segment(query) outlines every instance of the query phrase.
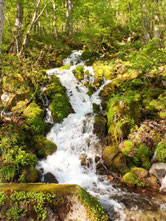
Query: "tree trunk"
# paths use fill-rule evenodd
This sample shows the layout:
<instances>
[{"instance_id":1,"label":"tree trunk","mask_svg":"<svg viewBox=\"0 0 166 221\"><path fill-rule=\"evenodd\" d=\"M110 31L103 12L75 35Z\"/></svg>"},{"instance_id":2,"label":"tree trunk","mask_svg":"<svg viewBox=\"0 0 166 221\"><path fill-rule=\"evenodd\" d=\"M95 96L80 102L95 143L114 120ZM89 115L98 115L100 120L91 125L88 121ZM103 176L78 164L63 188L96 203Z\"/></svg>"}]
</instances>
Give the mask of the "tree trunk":
<instances>
[{"instance_id":1,"label":"tree trunk","mask_svg":"<svg viewBox=\"0 0 166 221\"><path fill-rule=\"evenodd\" d=\"M142 15L142 23L144 34L144 40L146 44L147 44L150 39L149 29L148 27L148 23L147 8L147 4L146 0L145 1L141 0L141 1L140 5L141 3Z\"/></svg>"},{"instance_id":2,"label":"tree trunk","mask_svg":"<svg viewBox=\"0 0 166 221\"><path fill-rule=\"evenodd\" d=\"M23 0L18 0L17 3L16 8L15 23L13 34L14 34L15 44L13 50L13 52L18 54L18 53L20 50L22 38L22 32L23 16Z\"/></svg>"},{"instance_id":3,"label":"tree trunk","mask_svg":"<svg viewBox=\"0 0 166 221\"><path fill-rule=\"evenodd\" d=\"M58 30L57 23L56 10L56 0L55 0L51 3L53 4L54 14L54 20L53 25L55 21L55 25L52 26L55 27L55 34L58 39Z\"/></svg>"},{"instance_id":4,"label":"tree trunk","mask_svg":"<svg viewBox=\"0 0 166 221\"><path fill-rule=\"evenodd\" d=\"M0 0L0 47L1 47L2 39L3 29L5 18L4 16L5 12L5 4L6 0ZM0 56L1 54L1 49L0 50Z\"/></svg>"},{"instance_id":5,"label":"tree trunk","mask_svg":"<svg viewBox=\"0 0 166 221\"><path fill-rule=\"evenodd\" d=\"M65 30L67 35L71 36L73 31L72 29L73 29L72 19L73 9L73 4L72 0L66 0L66 10L67 8L66 15L66 25Z\"/></svg>"}]
</instances>

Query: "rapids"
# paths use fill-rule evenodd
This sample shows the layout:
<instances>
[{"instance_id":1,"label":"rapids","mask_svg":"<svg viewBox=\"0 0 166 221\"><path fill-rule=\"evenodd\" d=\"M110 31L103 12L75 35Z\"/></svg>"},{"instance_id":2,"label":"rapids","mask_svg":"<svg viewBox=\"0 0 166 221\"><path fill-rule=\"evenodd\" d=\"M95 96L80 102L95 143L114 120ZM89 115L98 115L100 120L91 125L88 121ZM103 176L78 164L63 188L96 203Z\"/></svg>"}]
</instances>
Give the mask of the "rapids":
<instances>
[{"instance_id":1,"label":"rapids","mask_svg":"<svg viewBox=\"0 0 166 221\"><path fill-rule=\"evenodd\" d=\"M75 113L70 114L67 118L65 118L61 124L55 124L47 135L47 139L55 142L58 148L56 152L52 155L38 162L37 169L43 168L45 174L50 171L61 184L77 184L86 189L93 196L97 197L110 216L110 220L129 220L124 211L126 210L126 204L132 204L129 206L131 211L137 211L137 215L135 217L134 221L141 215L140 203L144 208L144 205L149 204L149 200L147 199L142 200L138 193L131 193L125 189L121 189L120 185L111 184L110 180L104 175L99 175L96 170L95 156L101 156L101 147L98 138L93 132L94 116L92 104L95 103L99 105L101 104L99 93L107 82L91 96L87 95L88 89L83 84L83 82L78 82L72 71L74 69L79 65L83 65L85 70L88 70L90 74L90 81L94 82L94 72L92 67L88 67L84 65L84 62L80 61L81 51L73 51L70 57L64 60L64 64L70 64L70 70L63 70L61 71L57 68L47 71L48 75L56 75L60 80L63 86L65 86L67 90L67 94L70 99L71 104ZM81 154L86 154L87 158L91 159L89 167L81 166L80 159ZM48 113L46 121L52 123L51 111L48 108Z\"/></svg>"}]
</instances>

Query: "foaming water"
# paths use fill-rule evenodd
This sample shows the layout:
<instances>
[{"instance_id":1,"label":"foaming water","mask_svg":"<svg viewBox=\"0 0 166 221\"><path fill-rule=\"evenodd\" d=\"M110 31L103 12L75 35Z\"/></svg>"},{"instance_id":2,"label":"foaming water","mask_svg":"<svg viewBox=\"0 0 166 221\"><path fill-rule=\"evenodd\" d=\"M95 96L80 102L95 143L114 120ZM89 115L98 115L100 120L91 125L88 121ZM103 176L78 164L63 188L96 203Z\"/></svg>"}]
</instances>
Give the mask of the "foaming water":
<instances>
[{"instance_id":1,"label":"foaming water","mask_svg":"<svg viewBox=\"0 0 166 221\"><path fill-rule=\"evenodd\" d=\"M61 124L55 124L47 136L47 138L57 144L58 150L52 155L47 157L47 159L39 161L37 167L38 169L43 168L45 173L49 172L53 173L60 184L77 184L86 189L89 193L98 198L101 203L109 212L118 214L118 218L114 218L113 220L126 220L126 216L123 212L125 206L116 200L112 199L112 196L122 194L122 191L118 187L114 188L106 176L97 174L96 169L95 156L101 156L101 147L98 139L93 132L94 116L92 105L94 102L100 105L101 101L99 95L99 93L107 82L90 97L87 94L88 90L82 83L77 81L72 71L75 68L80 65L84 65L85 71L88 70L90 74L90 81L94 82L94 75L93 68L85 66L83 61L79 61L82 52L74 51L71 56L64 61L64 64L72 64L69 70L60 71L56 68L48 71L48 75L56 75L60 80L63 86L65 86L72 106L75 113L70 114L67 118L65 118ZM81 166L80 159L81 154L86 154L87 158L90 159L89 167ZM46 121L53 121L48 111L49 115Z\"/></svg>"}]
</instances>

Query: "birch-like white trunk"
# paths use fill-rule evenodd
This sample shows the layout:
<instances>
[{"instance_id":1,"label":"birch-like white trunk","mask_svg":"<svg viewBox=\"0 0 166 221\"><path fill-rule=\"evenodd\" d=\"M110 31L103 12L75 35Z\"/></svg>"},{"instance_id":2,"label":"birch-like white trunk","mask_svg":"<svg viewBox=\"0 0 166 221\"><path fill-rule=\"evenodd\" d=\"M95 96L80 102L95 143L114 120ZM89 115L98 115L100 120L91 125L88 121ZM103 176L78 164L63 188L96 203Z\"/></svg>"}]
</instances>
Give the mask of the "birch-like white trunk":
<instances>
[{"instance_id":1,"label":"birch-like white trunk","mask_svg":"<svg viewBox=\"0 0 166 221\"><path fill-rule=\"evenodd\" d=\"M16 7L15 23L13 34L14 34L15 43L13 51L15 53L19 53L21 45L22 33L23 16L23 0L18 0Z\"/></svg>"},{"instance_id":2,"label":"birch-like white trunk","mask_svg":"<svg viewBox=\"0 0 166 221\"><path fill-rule=\"evenodd\" d=\"M71 29L73 29L72 20L73 8L73 4L72 0L66 0L66 10L67 8L66 15L66 27L65 28L67 36L68 35L72 35L73 30Z\"/></svg>"},{"instance_id":3,"label":"birch-like white trunk","mask_svg":"<svg viewBox=\"0 0 166 221\"><path fill-rule=\"evenodd\" d=\"M0 0L0 47L1 47L2 39L3 29L5 18L4 16L5 12L5 4L6 0ZM1 53L1 49L0 50L0 55Z\"/></svg>"}]
</instances>

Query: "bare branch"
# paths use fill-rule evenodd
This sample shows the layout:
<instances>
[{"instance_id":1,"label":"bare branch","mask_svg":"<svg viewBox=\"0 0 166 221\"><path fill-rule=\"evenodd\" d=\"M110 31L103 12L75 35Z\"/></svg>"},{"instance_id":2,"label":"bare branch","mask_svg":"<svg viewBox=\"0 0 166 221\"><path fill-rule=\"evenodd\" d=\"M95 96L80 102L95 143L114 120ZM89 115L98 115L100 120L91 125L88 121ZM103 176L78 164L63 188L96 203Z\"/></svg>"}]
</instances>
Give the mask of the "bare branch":
<instances>
[{"instance_id":1,"label":"bare branch","mask_svg":"<svg viewBox=\"0 0 166 221\"><path fill-rule=\"evenodd\" d=\"M51 1L51 0L48 1L50 2L47 2L38 16L35 20L34 23L35 24L39 19L44 12L46 8Z\"/></svg>"}]
</instances>

